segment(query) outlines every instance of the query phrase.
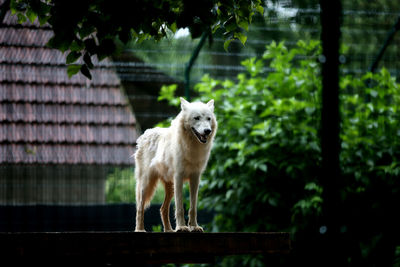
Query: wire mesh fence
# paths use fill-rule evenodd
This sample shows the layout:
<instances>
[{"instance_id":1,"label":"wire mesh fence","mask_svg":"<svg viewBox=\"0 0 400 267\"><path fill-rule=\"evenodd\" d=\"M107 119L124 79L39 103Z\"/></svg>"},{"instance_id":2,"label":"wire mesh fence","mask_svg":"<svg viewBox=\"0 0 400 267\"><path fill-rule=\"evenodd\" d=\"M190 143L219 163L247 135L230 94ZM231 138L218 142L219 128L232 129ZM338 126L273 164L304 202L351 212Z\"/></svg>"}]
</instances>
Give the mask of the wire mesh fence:
<instances>
[{"instance_id":1,"label":"wire mesh fence","mask_svg":"<svg viewBox=\"0 0 400 267\"><path fill-rule=\"evenodd\" d=\"M133 43L123 47L123 53L105 62L97 62L92 81L76 76L69 80L66 72L65 57L61 52L52 50L44 45L51 36L50 29L37 26L18 26L7 15L0 31L0 206L64 205L77 206L104 205L108 203L134 203L133 155L137 136L146 129L175 114L176 110L156 101L161 85L174 83L183 84L185 68L199 40L192 40L185 29L181 29L166 39L156 42L149 40L139 44ZM262 57L266 46L272 42L283 42L288 49L295 47L298 41L319 40L321 31L320 20L320 9L318 1L266 1L264 16L257 16L249 27L245 47L238 41L231 42L228 51L224 51L224 40L218 31L208 39L193 67L191 75L191 84L197 84L205 73L216 79L237 81L237 75L247 69L240 62L250 57ZM393 0L381 1L343 1L341 34L340 69L341 75L351 74L362 75L370 70L390 31L400 29L396 26L400 13L400 2ZM398 78L400 74L400 33L394 35L377 66L386 68L391 75ZM271 67L264 69L265 76L274 71ZM68 220L67 216L59 216L60 220ZM161 192L156 201L162 202ZM18 216L11 220L21 220Z\"/></svg>"},{"instance_id":2,"label":"wire mesh fence","mask_svg":"<svg viewBox=\"0 0 400 267\"><path fill-rule=\"evenodd\" d=\"M193 69L193 81L198 82L204 73L209 73L212 77L220 79L235 79L238 72L244 71L244 67L240 65L241 60L251 57L261 57L266 45L274 41L278 42L283 41L288 48L295 46L298 40L319 40L320 30L320 9L318 4L311 1L306 4L301 4L294 1L276 1L267 3L264 16L256 17L249 27L248 38L245 46L241 45L239 41L234 41L230 47L228 52L224 51L223 45L224 39L216 32L209 44L204 46ZM361 74L366 72L373 63L388 34L397 21L399 14L397 1L387 1L378 7L373 3L368 4L349 1L343 1L343 14L341 31L343 51L341 53L342 72ZM139 44L133 44L128 50L145 60L149 66L159 69L178 80L183 80L185 65L188 61L198 40L191 40L188 31L181 30L166 40L156 43L149 41ZM398 43L400 39L399 35L395 35L391 45L387 49L379 67L386 67L393 75L398 76ZM133 75L130 79L135 79Z\"/></svg>"}]
</instances>

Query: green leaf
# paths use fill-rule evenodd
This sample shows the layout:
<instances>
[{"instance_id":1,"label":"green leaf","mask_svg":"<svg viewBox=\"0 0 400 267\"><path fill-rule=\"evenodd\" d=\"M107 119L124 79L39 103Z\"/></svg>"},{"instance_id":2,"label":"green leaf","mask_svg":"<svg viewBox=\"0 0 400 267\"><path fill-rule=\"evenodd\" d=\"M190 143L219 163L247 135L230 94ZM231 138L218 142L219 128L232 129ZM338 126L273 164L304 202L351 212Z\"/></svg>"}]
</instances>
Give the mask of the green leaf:
<instances>
[{"instance_id":1,"label":"green leaf","mask_svg":"<svg viewBox=\"0 0 400 267\"><path fill-rule=\"evenodd\" d=\"M236 21L234 17L232 15L224 24L224 25L226 32L230 32L234 31L237 27Z\"/></svg>"},{"instance_id":2,"label":"green leaf","mask_svg":"<svg viewBox=\"0 0 400 267\"><path fill-rule=\"evenodd\" d=\"M81 55L81 53L80 52L72 51L71 51L66 58L66 63L69 64L73 63L78 60Z\"/></svg>"},{"instance_id":3,"label":"green leaf","mask_svg":"<svg viewBox=\"0 0 400 267\"><path fill-rule=\"evenodd\" d=\"M148 34L140 33L142 34L138 34L137 37L136 42L141 43L146 40L150 38L150 35Z\"/></svg>"},{"instance_id":4,"label":"green leaf","mask_svg":"<svg viewBox=\"0 0 400 267\"><path fill-rule=\"evenodd\" d=\"M50 13L52 5L50 4L45 3L41 1L40 0L39 6L36 10L35 8L35 12L37 12L38 16L41 17L48 15Z\"/></svg>"},{"instance_id":5,"label":"green leaf","mask_svg":"<svg viewBox=\"0 0 400 267\"><path fill-rule=\"evenodd\" d=\"M27 18L24 14L20 13L17 13L18 23L22 24L23 23L27 20Z\"/></svg>"},{"instance_id":6,"label":"green leaf","mask_svg":"<svg viewBox=\"0 0 400 267\"><path fill-rule=\"evenodd\" d=\"M73 51L77 51L77 52L82 50L84 49L84 45L82 41L80 40L76 40L72 41L72 42L70 46L70 50Z\"/></svg>"},{"instance_id":7,"label":"green leaf","mask_svg":"<svg viewBox=\"0 0 400 267\"><path fill-rule=\"evenodd\" d=\"M242 22L241 20L238 24L239 26L247 31L248 31L249 25L247 21L242 20Z\"/></svg>"},{"instance_id":8,"label":"green leaf","mask_svg":"<svg viewBox=\"0 0 400 267\"><path fill-rule=\"evenodd\" d=\"M177 25L175 21L174 23L170 24L169 29L174 33L176 33L177 29Z\"/></svg>"},{"instance_id":9,"label":"green leaf","mask_svg":"<svg viewBox=\"0 0 400 267\"><path fill-rule=\"evenodd\" d=\"M97 50L97 46L95 40L93 38L89 38L84 41L84 43L85 47L88 52L92 54L96 54Z\"/></svg>"},{"instance_id":10,"label":"green leaf","mask_svg":"<svg viewBox=\"0 0 400 267\"><path fill-rule=\"evenodd\" d=\"M83 27L79 28L78 33L80 38L82 39L88 36L94 32L95 32L95 28L94 27L86 26L88 27Z\"/></svg>"},{"instance_id":11,"label":"green leaf","mask_svg":"<svg viewBox=\"0 0 400 267\"><path fill-rule=\"evenodd\" d=\"M262 5L257 5L256 10L259 14L263 15L264 13L264 9Z\"/></svg>"},{"instance_id":12,"label":"green leaf","mask_svg":"<svg viewBox=\"0 0 400 267\"><path fill-rule=\"evenodd\" d=\"M27 18L28 18L31 23L34 23L35 19L36 21L37 15L34 11L33 11L30 9L28 9L26 13Z\"/></svg>"},{"instance_id":13,"label":"green leaf","mask_svg":"<svg viewBox=\"0 0 400 267\"><path fill-rule=\"evenodd\" d=\"M89 69L93 69L94 65L93 64L90 56L88 52L86 52L83 57L83 59Z\"/></svg>"},{"instance_id":14,"label":"green leaf","mask_svg":"<svg viewBox=\"0 0 400 267\"><path fill-rule=\"evenodd\" d=\"M230 199L232 195L234 192L235 191L231 189L226 192L226 197L225 195L226 199Z\"/></svg>"},{"instance_id":15,"label":"green leaf","mask_svg":"<svg viewBox=\"0 0 400 267\"><path fill-rule=\"evenodd\" d=\"M263 171L263 172L267 172L267 168L268 169L266 164L260 164L259 167L259 169Z\"/></svg>"},{"instance_id":16,"label":"green leaf","mask_svg":"<svg viewBox=\"0 0 400 267\"><path fill-rule=\"evenodd\" d=\"M13 0L10 2L10 6L11 14L14 15L18 12L17 3L15 0Z\"/></svg>"},{"instance_id":17,"label":"green leaf","mask_svg":"<svg viewBox=\"0 0 400 267\"><path fill-rule=\"evenodd\" d=\"M230 44L234 39L227 39L229 40L225 40L224 45L224 49L227 53L228 52L228 48Z\"/></svg>"},{"instance_id":18,"label":"green leaf","mask_svg":"<svg viewBox=\"0 0 400 267\"><path fill-rule=\"evenodd\" d=\"M68 50L72 41L68 40L70 39L65 39L64 37L59 35L55 35L48 41L47 46L58 49L62 52L64 52Z\"/></svg>"},{"instance_id":19,"label":"green leaf","mask_svg":"<svg viewBox=\"0 0 400 267\"><path fill-rule=\"evenodd\" d=\"M70 79L73 75L74 75L78 73L80 71L81 67L81 65L75 64L71 64L73 65L68 65L67 69L67 73Z\"/></svg>"},{"instance_id":20,"label":"green leaf","mask_svg":"<svg viewBox=\"0 0 400 267\"><path fill-rule=\"evenodd\" d=\"M160 90L159 96L158 97L158 101L160 101L164 100L168 101L170 105L175 106L179 106L180 102L178 98L175 97L175 92L177 89L178 85L176 84L172 84L170 85L163 85Z\"/></svg>"},{"instance_id":21,"label":"green leaf","mask_svg":"<svg viewBox=\"0 0 400 267\"><path fill-rule=\"evenodd\" d=\"M308 115L310 115L314 113L316 109L315 107L306 107L305 110Z\"/></svg>"},{"instance_id":22,"label":"green leaf","mask_svg":"<svg viewBox=\"0 0 400 267\"><path fill-rule=\"evenodd\" d=\"M41 26L47 23L50 18L49 16L40 16L38 17L39 21L39 22Z\"/></svg>"},{"instance_id":23,"label":"green leaf","mask_svg":"<svg viewBox=\"0 0 400 267\"><path fill-rule=\"evenodd\" d=\"M92 78L92 76L88 67L86 64L83 64L80 69L80 72L89 79L91 80Z\"/></svg>"},{"instance_id":24,"label":"green leaf","mask_svg":"<svg viewBox=\"0 0 400 267\"><path fill-rule=\"evenodd\" d=\"M235 38L239 39L242 44L245 45L245 44L247 40L247 36L240 32L235 32L234 35Z\"/></svg>"},{"instance_id":25,"label":"green leaf","mask_svg":"<svg viewBox=\"0 0 400 267\"><path fill-rule=\"evenodd\" d=\"M378 96L378 92L374 90L370 90L370 95L374 98L376 98Z\"/></svg>"},{"instance_id":26,"label":"green leaf","mask_svg":"<svg viewBox=\"0 0 400 267\"><path fill-rule=\"evenodd\" d=\"M276 198L274 198L270 197L268 200L268 202L271 206L276 207L278 204L278 202Z\"/></svg>"}]
</instances>

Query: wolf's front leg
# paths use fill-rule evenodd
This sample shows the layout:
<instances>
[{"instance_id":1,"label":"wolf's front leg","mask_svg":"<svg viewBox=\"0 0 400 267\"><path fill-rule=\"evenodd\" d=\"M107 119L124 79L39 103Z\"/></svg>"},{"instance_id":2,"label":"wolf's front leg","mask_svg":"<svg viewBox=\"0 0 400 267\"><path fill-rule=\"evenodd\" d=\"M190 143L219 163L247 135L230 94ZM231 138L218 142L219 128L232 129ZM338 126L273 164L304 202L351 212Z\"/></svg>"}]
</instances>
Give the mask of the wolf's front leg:
<instances>
[{"instance_id":1,"label":"wolf's front leg","mask_svg":"<svg viewBox=\"0 0 400 267\"><path fill-rule=\"evenodd\" d=\"M189 232L189 228L185 225L184 213L183 204L182 194L183 186L183 174L179 174L174 176L174 184L175 204L175 211L176 223L176 227L175 231L178 232Z\"/></svg>"},{"instance_id":2,"label":"wolf's front leg","mask_svg":"<svg viewBox=\"0 0 400 267\"><path fill-rule=\"evenodd\" d=\"M197 225L197 206L198 190L200 178L200 175L192 175L190 178L190 184L189 182L190 190L190 200L189 221L189 230L192 232L203 232L203 228Z\"/></svg>"}]
</instances>

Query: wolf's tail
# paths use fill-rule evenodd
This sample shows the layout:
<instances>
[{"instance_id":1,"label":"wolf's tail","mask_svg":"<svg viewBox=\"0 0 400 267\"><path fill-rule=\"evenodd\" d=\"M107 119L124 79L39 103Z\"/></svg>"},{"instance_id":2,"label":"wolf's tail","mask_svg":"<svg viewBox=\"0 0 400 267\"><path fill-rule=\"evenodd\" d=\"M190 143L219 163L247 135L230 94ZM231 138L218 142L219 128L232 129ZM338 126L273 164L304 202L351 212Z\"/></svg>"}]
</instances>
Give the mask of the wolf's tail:
<instances>
[{"instance_id":1,"label":"wolf's tail","mask_svg":"<svg viewBox=\"0 0 400 267\"><path fill-rule=\"evenodd\" d=\"M138 167L135 168L136 186L136 205L143 205L146 210L150 205L151 200L153 197L156 187L157 187L158 177L155 176L151 177L141 177L142 173Z\"/></svg>"}]
</instances>

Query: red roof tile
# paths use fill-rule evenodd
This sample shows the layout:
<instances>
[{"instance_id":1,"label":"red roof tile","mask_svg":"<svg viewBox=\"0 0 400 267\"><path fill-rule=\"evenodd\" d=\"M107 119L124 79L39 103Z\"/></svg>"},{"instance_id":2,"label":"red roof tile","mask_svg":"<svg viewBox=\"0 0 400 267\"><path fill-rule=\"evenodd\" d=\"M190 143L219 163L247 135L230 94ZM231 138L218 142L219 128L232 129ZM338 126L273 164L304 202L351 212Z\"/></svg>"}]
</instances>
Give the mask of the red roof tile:
<instances>
[{"instance_id":1,"label":"red roof tile","mask_svg":"<svg viewBox=\"0 0 400 267\"><path fill-rule=\"evenodd\" d=\"M91 70L92 77L91 81L79 73L71 78L68 77L66 70L66 66L37 65L15 64L0 64L0 82L9 82L32 83L40 83L44 84L48 83L67 84L71 84L85 86L119 86L120 82L119 79L113 70L109 69L97 69Z\"/></svg>"},{"instance_id":2,"label":"red roof tile","mask_svg":"<svg viewBox=\"0 0 400 267\"><path fill-rule=\"evenodd\" d=\"M0 63L14 63L35 64L39 63L42 64L46 64L65 65L65 55L57 50L53 50L46 48L40 48L18 47L4 47L0 49Z\"/></svg>"},{"instance_id":3,"label":"red roof tile","mask_svg":"<svg viewBox=\"0 0 400 267\"><path fill-rule=\"evenodd\" d=\"M4 103L0 105L0 122L46 123L51 123L58 124L62 123L81 124L120 124L132 125L136 122L128 107L106 106L71 105L55 104L41 104L19 103Z\"/></svg>"},{"instance_id":4,"label":"red roof tile","mask_svg":"<svg viewBox=\"0 0 400 267\"><path fill-rule=\"evenodd\" d=\"M53 85L39 84L18 84L13 83L9 84L0 84L0 102L20 102L43 103L74 104L110 105L126 106L127 102L122 93L120 88L116 87L104 88L87 88L69 85L57 85L56 89Z\"/></svg>"},{"instance_id":5,"label":"red roof tile","mask_svg":"<svg viewBox=\"0 0 400 267\"><path fill-rule=\"evenodd\" d=\"M24 46L45 47L48 41L52 36L51 30L36 29L22 28L16 28L4 27L1 29L0 40L0 44L5 45Z\"/></svg>"},{"instance_id":6,"label":"red roof tile","mask_svg":"<svg viewBox=\"0 0 400 267\"><path fill-rule=\"evenodd\" d=\"M137 137L134 127L130 126L106 125L75 125L61 124L57 125L49 124L36 124L14 123L2 123L0 126L0 142L18 143L22 142L35 143L70 143L107 144L126 144L130 145L134 143Z\"/></svg>"},{"instance_id":7,"label":"red roof tile","mask_svg":"<svg viewBox=\"0 0 400 267\"><path fill-rule=\"evenodd\" d=\"M133 159L129 157L133 154L137 135L135 127L136 121L130 109L126 98L120 89L120 79L114 71L110 63L106 60L100 64L94 59L95 68L91 71L92 75L92 81L80 74L69 78L66 71L65 58L67 54L46 47L46 43L52 37L52 32L47 28L40 28L38 23L18 25L15 17L7 14L3 25L0 29L0 163L75 164L133 164Z\"/></svg>"},{"instance_id":8,"label":"red roof tile","mask_svg":"<svg viewBox=\"0 0 400 267\"><path fill-rule=\"evenodd\" d=\"M24 163L33 164L37 163L44 164L108 164L112 165L133 164L134 160L131 156L134 152L134 146L118 145L111 146L107 145L94 145L82 144L76 145L54 144L1 144L2 148L0 152L0 162L5 163L15 163L19 164Z\"/></svg>"}]
</instances>

